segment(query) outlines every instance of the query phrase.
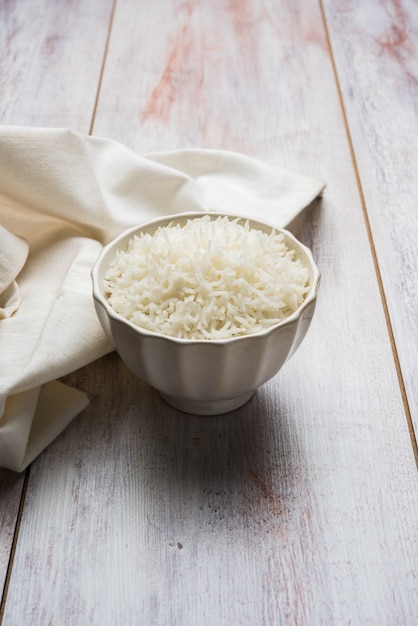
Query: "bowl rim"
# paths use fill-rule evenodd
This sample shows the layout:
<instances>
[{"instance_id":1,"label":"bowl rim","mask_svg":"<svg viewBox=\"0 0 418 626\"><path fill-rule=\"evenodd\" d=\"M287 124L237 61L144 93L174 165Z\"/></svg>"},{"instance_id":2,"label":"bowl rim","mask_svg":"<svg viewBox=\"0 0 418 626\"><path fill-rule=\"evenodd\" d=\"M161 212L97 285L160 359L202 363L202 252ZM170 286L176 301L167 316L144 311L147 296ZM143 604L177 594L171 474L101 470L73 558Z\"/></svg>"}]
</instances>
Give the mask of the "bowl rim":
<instances>
[{"instance_id":1,"label":"bowl rim","mask_svg":"<svg viewBox=\"0 0 418 626\"><path fill-rule=\"evenodd\" d=\"M110 241L104 245L91 269L92 291L93 299L103 307L108 317L115 321L126 325L141 335L152 338L157 338L181 345L218 345L222 346L245 340L249 341L268 336L279 328L289 325L296 321L310 304L316 300L320 281L321 275L310 248L298 240L294 234L285 228L280 227L262 218L216 210L200 210L161 215L137 224L126 229ZM116 312L109 304L102 294L99 278L99 274L104 259L112 249L117 249L121 240L128 239L138 232L145 228L157 227L163 223L167 225L172 221L192 219L205 216L206 215L213 217L225 217L251 222L284 234L293 243L304 252L308 260L312 274L312 285L304 301L292 314L268 328L244 335L221 339L191 339L174 337L166 334L148 330L132 322Z\"/></svg>"}]
</instances>

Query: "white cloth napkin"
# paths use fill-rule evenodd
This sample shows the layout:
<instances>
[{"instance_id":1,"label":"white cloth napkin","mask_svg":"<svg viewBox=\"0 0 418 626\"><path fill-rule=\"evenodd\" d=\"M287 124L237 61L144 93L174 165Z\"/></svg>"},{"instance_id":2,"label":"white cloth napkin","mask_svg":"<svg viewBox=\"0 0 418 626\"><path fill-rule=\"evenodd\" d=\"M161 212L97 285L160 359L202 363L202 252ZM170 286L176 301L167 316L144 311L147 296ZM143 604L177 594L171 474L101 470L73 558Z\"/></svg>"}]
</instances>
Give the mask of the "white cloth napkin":
<instances>
[{"instance_id":1,"label":"white cloth napkin","mask_svg":"<svg viewBox=\"0 0 418 626\"><path fill-rule=\"evenodd\" d=\"M112 350L97 320L92 301L90 271L103 245L127 228L160 215L197 210L220 210L263 218L284 227L323 190L322 181L277 168L244 155L225 151L194 149L140 156L115 141L87 136L65 129L10 127L0 127L0 466L20 472L47 446L89 402L84 394L57 381L60 377L85 365Z\"/></svg>"}]
</instances>

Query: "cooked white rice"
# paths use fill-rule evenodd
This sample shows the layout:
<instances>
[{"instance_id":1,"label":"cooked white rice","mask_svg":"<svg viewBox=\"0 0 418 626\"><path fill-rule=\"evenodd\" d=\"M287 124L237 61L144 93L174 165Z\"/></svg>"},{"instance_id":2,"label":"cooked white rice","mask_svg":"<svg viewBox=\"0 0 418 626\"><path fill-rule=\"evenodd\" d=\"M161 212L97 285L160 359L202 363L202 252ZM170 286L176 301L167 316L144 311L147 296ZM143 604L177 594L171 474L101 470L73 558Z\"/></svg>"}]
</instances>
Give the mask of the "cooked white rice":
<instances>
[{"instance_id":1,"label":"cooked white rice","mask_svg":"<svg viewBox=\"0 0 418 626\"><path fill-rule=\"evenodd\" d=\"M240 224L237 220L222 216L213 217L205 216L189 219L185 225L172 224L160 228L153 234L134 235L125 251L118 251L105 276L105 291L109 304L117 313L142 328L177 338L210 340L230 338L258 332L277 323L292 314L302 303L309 289L309 273L292 251L286 247L283 234L274 231L270 234L251 228L247 222Z\"/></svg>"}]
</instances>

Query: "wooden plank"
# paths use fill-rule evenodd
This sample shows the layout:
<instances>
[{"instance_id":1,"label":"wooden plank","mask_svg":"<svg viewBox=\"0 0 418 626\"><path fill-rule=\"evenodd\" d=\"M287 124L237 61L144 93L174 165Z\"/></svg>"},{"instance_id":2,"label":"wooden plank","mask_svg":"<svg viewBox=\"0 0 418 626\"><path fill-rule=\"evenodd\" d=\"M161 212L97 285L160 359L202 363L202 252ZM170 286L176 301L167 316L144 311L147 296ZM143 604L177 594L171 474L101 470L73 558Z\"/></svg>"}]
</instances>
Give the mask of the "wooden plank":
<instances>
[{"instance_id":1,"label":"wooden plank","mask_svg":"<svg viewBox=\"0 0 418 626\"><path fill-rule=\"evenodd\" d=\"M381 1L367 7L359 0L336 2L324 0L324 7L343 97L372 233L413 424L418 433L418 281L418 257L417 253L418 223L416 200L418 193L418 181L414 174L418 167L418 54L416 44L418 37L418 4L410 0L393 2Z\"/></svg>"},{"instance_id":2,"label":"wooden plank","mask_svg":"<svg viewBox=\"0 0 418 626\"><path fill-rule=\"evenodd\" d=\"M136 0L124 0L116 12L110 57L107 64L94 126L94 134L115 138L141 153L197 146L235 149L300 169L304 164L305 142L321 136L323 129L316 127L304 109L304 93L312 91L313 105L324 109L325 104L314 83L320 69L319 65L327 54L325 37L318 19L318 10L315 2L302 10L295 7L294 22L299 21L308 45L315 74L310 73L310 68L298 64L299 53L297 35L288 31L287 0L282 7L270 2L260 4L253 0L205 3L185 2L175 5L168 0L154 5L147 1L139 11ZM296 78L293 73L296 66L303 73ZM284 85L290 81L291 89L280 88L279 81ZM276 52L280 55L280 62L274 58Z\"/></svg>"},{"instance_id":3,"label":"wooden plank","mask_svg":"<svg viewBox=\"0 0 418 626\"><path fill-rule=\"evenodd\" d=\"M14 536L17 514L19 507L24 481L24 475L15 473L4 469L0 469L0 568L0 589L3 589L9 564L11 550ZM0 608L0 619L1 617L1 606Z\"/></svg>"},{"instance_id":4,"label":"wooden plank","mask_svg":"<svg viewBox=\"0 0 418 626\"><path fill-rule=\"evenodd\" d=\"M112 0L92 0L88 2L60 0L42 0L35 3L30 0L19 0L15 2L0 2L0 124L66 126L88 133L90 128L105 50L112 9ZM2 591L6 575L19 507L24 476L0 469L0 589Z\"/></svg>"},{"instance_id":5,"label":"wooden plank","mask_svg":"<svg viewBox=\"0 0 418 626\"><path fill-rule=\"evenodd\" d=\"M119 140L142 152L199 145L240 150L327 180L326 196L291 227L313 250L323 273L317 316L304 344L283 371L259 391L251 403L228 416L207 419L184 415L166 407L156 393L134 379L113 354L67 378L90 395L93 403L33 465L4 618L4 626L23 623L156 624L410 624L417 622L416 588L418 508L415 465L389 339L317 0L259 3L255 0L237 3L141 3L119 0L94 131Z\"/></svg>"},{"instance_id":6,"label":"wooden plank","mask_svg":"<svg viewBox=\"0 0 418 626\"><path fill-rule=\"evenodd\" d=\"M30 0L18 0L14 2L0 2L0 124L68 127L87 133L91 124L105 51L113 0L70 0L41 0L35 3Z\"/></svg>"}]
</instances>

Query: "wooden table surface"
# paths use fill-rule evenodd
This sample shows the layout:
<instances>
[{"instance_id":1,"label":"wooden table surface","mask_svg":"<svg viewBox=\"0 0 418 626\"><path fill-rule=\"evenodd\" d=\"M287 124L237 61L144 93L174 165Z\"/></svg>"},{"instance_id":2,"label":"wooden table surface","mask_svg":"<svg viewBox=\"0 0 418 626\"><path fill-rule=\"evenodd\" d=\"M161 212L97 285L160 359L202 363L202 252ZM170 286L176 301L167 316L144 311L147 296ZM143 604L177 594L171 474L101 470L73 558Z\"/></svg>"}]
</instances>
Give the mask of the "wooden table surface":
<instances>
[{"instance_id":1,"label":"wooden table surface","mask_svg":"<svg viewBox=\"0 0 418 626\"><path fill-rule=\"evenodd\" d=\"M0 469L0 569L2 626L63 625L214 625L347 625L412 626L418 624L418 492L417 487L418 359L418 0L37 0L0 0L0 124L65 127L115 139L142 153L188 147L232 149L327 181L326 193L292 224L293 232L312 249L323 276L316 316L302 347L278 375L259 390L253 400L228 416L206 418L187 416L166 406L156 392L130 375L114 353L67 377L69 383L89 393L90 405L23 475Z\"/></svg>"}]
</instances>

